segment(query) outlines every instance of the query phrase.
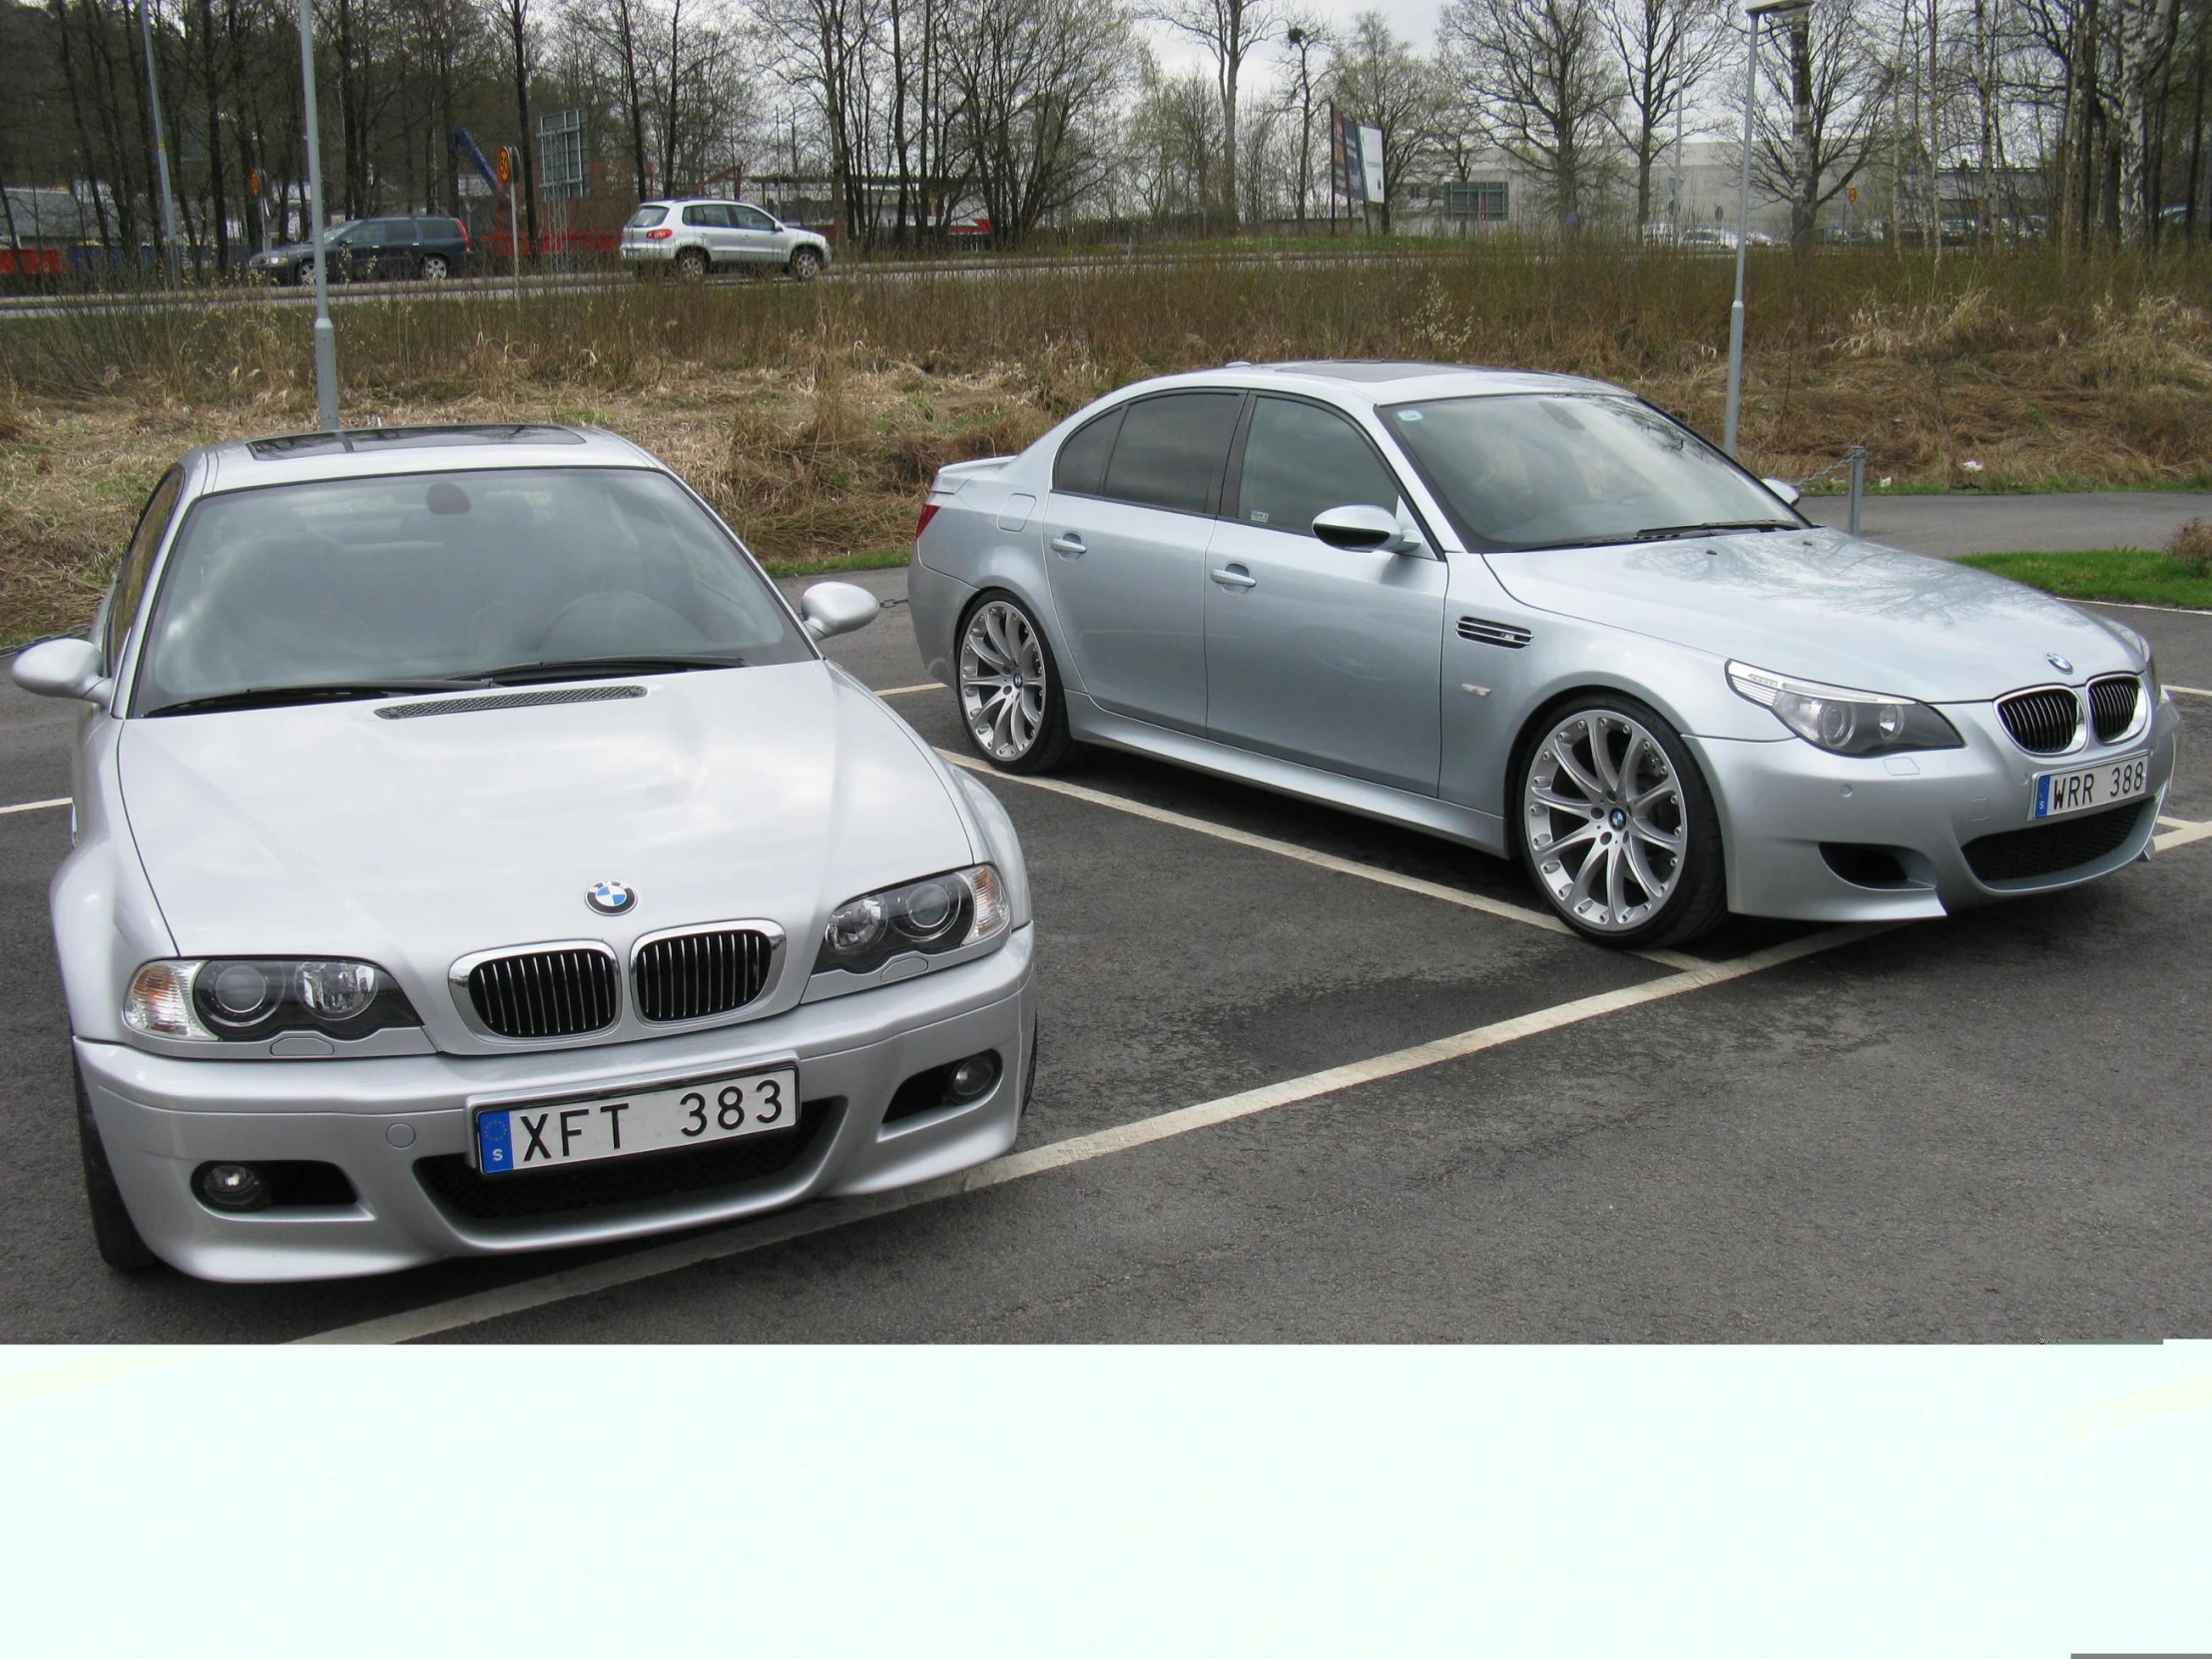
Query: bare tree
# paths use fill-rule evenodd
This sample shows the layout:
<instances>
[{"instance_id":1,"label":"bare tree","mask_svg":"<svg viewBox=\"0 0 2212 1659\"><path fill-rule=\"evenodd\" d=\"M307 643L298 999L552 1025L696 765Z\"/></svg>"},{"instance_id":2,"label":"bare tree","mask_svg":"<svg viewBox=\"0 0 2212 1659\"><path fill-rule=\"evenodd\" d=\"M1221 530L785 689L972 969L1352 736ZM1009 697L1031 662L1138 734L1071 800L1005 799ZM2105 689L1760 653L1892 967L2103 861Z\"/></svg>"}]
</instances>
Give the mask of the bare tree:
<instances>
[{"instance_id":1,"label":"bare tree","mask_svg":"<svg viewBox=\"0 0 2212 1659\"><path fill-rule=\"evenodd\" d=\"M1820 210L1848 189L1870 163L1884 134L1883 109L1889 94L1891 72L1871 46L1872 31L1856 0L1815 0L1811 10L1790 17L1785 52L1761 54L1767 68L1765 93L1757 108L1752 170L1760 189L1791 204L1792 242L1802 247L1811 243Z\"/></svg>"},{"instance_id":2,"label":"bare tree","mask_svg":"<svg viewBox=\"0 0 2212 1659\"><path fill-rule=\"evenodd\" d=\"M1501 147L1536 178L1555 226L1577 226L1598 206L1605 174L1604 140L1622 89L1600 0L1447 0L1438 29L1457 77L1491 104Z\"/></svg>"},{"instance_id":3,"label":"bare tree","mask_svg":"<svg viewBox=\"0 0 2212 1659\"><path fill-rule=\"evenodd\" d=\"M961 109L960 132L997 241L1016 245L1097 187L1109 157L1105 119L1129 78L1131 19L1111 0L969 0L948 49L946 74Z\"/></svg>"},{"instance_id":4,"label":"bare tree","mask_svg":"<svg viewBox=\"0 0 2212 1659\"><path fill-rule=\"evenodd\" d=\"M1289 74L1289 95L1294 96L1299 114L1299 133L1295 214L1302 232L1305 227L1311 195L1315 84L1311 62L1312 51L1328 46L1326 26L1302 13L1291 21L1284 31L1285 44L1295 55L1295 68Z\"/></svg>"},{"instance_id":5,"label":"bare tree","mask_svg":"<svg viewBox=\"0 0 2212 1659\"><path fill-rule=\"evenodd\" d=\"M1605 19L1625 90L1614 124L1631 157L1634 171L1636 224L1640 227L1652 221L1652 171L1659 155L1668 146L1668 126L1679 124L1703 83L1730 50L1729 0L1612 0Z\"/></svg>"},{"instance_id":6,"label":"bare tree","mask_svg":"<svg viewBox=\"0 0 2212 1659\"><path fill-rule=\"evenodd\" d=\"M1155 18L1198 42L1213 60L1220 103L1224 164L1221 170L1222 208L1232 232L1238 224L1238 171L1237 138L1241 131L1239 115L1240 89L1246 58L1269 37L1275 18L1275 0L1169 0L1168 6L1154 14Z\"/></svg>"}]
</instances>

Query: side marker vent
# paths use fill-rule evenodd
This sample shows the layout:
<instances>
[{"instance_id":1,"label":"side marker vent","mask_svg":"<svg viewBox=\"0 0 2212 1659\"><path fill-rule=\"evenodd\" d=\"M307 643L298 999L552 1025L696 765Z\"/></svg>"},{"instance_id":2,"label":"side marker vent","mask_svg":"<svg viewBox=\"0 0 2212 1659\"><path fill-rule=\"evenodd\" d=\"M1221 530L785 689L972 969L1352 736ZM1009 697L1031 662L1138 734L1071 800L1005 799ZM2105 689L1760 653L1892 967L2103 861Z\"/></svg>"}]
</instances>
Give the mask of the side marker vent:
<instances>
[{"instance_id":1,"label":"side marker vent","mask_svg":"<svg viewBox=\"0 0 2212 1659\"><path fill-rule=\"evenodd\" d=\"M1521 649L1529 644L1532 636L1529 630L1514 625L1494 622L1462 615L1457 624L1457 633L1462 639L1509 649Z\"/></svg>"}]
</instances>

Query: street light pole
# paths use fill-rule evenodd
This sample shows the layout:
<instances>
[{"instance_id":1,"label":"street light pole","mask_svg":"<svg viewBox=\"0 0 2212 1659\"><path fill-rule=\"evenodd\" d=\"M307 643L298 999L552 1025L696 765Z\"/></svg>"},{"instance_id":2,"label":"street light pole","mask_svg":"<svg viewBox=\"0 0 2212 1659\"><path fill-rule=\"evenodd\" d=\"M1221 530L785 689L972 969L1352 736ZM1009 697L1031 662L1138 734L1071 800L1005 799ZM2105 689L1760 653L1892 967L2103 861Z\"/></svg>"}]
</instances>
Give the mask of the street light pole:
<instances>
[{"instance_id":1,"label":"street light pole","mask_svg":"<svg viewBox=\"0 0 2212 1659\"><path fill-rule=\"evenodd\" d=\"M1734 295L1730 316L1730 336L1723 448L1732 458L1737 455L1740 414L1751 160L1757 92L1757 63L1760 32L1766 17L1810 9L1810 0L1779 0L1748 9L1749 33L1740 176L1738 230Z\"/></svg>"},{"instance_id":2,"label":"street light pole","mask_svg":"<svg viewBox=\"0 0 2212 1659\"><path fill-rule=\"evenodd\" d=\"M313 49L312 0L298 0L298 34L300 43L304 99L305 131L309 178L309 246L313 251L315 313L312 336L318 412L320 430L338 431L338 401L334 330L329 316L326 263L329 254L324 242L323 203L319 146L319 127Z\"/></svg>"},{"instance_id":3,"label":"street light pole","mask_svg":"<svg viewBox=\"0 0 2212 1659\"><path fill-rule=\"evenodd\" d=\"M150 108L164 209L164 263L172 286L179 280L178 218L172 183L159 91L150 20L151 0L140 0L139 11L148 76Z\"/></svg>"}]
</instances>

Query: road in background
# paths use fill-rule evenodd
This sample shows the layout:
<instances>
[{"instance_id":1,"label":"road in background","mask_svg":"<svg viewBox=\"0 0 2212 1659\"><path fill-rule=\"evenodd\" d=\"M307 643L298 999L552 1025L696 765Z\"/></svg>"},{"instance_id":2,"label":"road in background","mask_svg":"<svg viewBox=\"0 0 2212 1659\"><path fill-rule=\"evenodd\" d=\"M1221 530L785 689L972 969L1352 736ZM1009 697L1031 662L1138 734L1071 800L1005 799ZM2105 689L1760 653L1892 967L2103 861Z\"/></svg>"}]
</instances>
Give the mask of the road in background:
<instances>
[{"instance_id":1,"label":"road in background","mask_svg":"<svg viewBox=\"0 0 2212 1659\"><path fill-rule=\"evenodd\" d=\"M2164 547L2179 526L2194 516L2212 517L2212 493L2144 490L2047 494L1867 495L1864 504L1861 533L1869 539L1911 551L1948 558L1970 553ZM1799 509L1819 523L1840 529L1847 523L1848 500L1838 495L1802 498Z\"/></svg>"}]
</instances>

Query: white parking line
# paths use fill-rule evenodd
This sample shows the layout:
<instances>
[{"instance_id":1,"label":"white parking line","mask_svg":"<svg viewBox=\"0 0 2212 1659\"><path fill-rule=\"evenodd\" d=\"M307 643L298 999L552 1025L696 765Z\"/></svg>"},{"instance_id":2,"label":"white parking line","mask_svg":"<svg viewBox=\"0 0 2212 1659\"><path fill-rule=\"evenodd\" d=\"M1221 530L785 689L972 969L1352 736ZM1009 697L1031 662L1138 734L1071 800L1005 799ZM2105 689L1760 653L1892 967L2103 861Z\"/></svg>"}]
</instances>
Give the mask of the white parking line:
<instances>
[{"instance_id":1,"label":"white parking line","mask_svg":"<svg viewBox=\"0 0 2212 1659\"><path fill-rule=\"evenodd\" d=\"M875 695L882 697L893 697L945 690L942 686L933 682L923 684L876 690Z\"/></svg>"},{"instance_id":2,"label":"white parking line","mask_svg":"<svg viewBox=\"0 0 2212 1659\"><path fill-rule=\"evenodd\" d=\"M1463 1058L1522 1039L1756 973L1869 937L1900 923L1836 927L1729 961L1707 963L1635 985L1571 1001L1443 1038L1009 1155L959 1174L900 1191L858 1199L830 1201L453 1300L299 1339L305 1344L387 1344L413 1341L627 1285L973 1191L996 1187L1243 1118Z\"/></svg>"},{"instance_id":3,"label":"white parking line","mask_svg":"<svg viewBox=\"0 0 2212 1659\"><path fill-rule=\"evenodd\" d=\"M2168 684L2164 688L2169 692L2203 698L2212 698L2212 690Z\"/></svg>"},{"instance_id":4,"label":"white parking line","mask_svg":"<svg viewBox=\"0 0 2212 1659\"><path fill-rule=\"evenodd\" d=\"M1561 934L1573 931L1555 918L1530 909L1416 877L1325 853L1298 844L1252 833L1080 786L1050 779L999 773L978 760L939 748L942 759L981 775L1054 793L1140 818L1293 859Z\"/></svg>"},{"instance_id":5,"label":"white parking line","mask_svg":"<svg viewBox=\"0 0 2212 1659\"><path fill-rule=\"evenodd\" d=\"M2179 823L2172 829L2154 835L2151 844L2154 850L2161 851L2197 842L2212 837L2212 823ZM2175 822L2161 819L2160 824Z\"/></svg>"},{"instance_id":6,"label":"white parking line","mask_svg":"<svg viewBox=\"0 0 2212 1659\"><path fill-rule=\"evenodd\" d=\"M27 813L68 807L71 803L68 797L4 806L0 806L0 816Z\"/></svg>"}]
</instances>

